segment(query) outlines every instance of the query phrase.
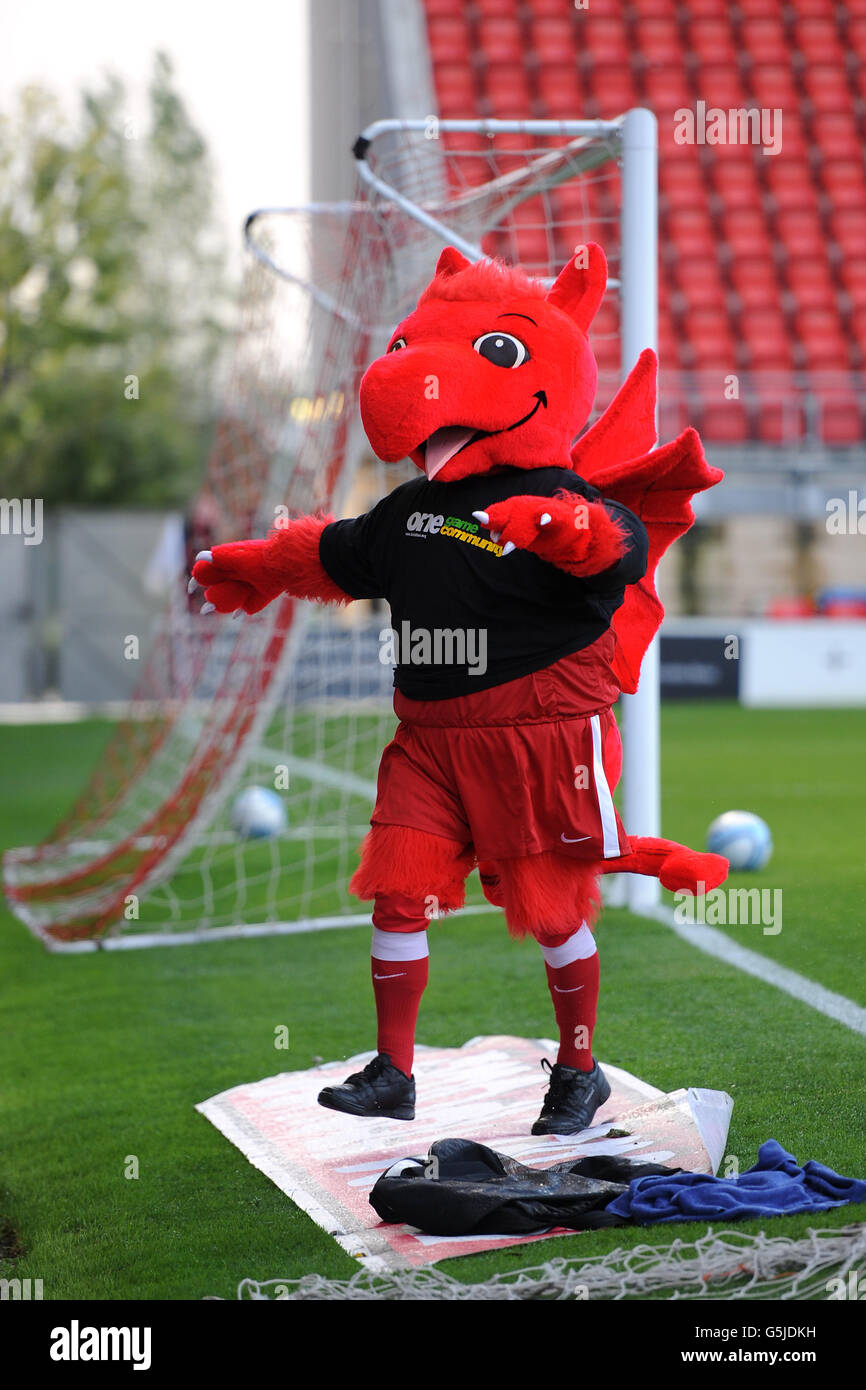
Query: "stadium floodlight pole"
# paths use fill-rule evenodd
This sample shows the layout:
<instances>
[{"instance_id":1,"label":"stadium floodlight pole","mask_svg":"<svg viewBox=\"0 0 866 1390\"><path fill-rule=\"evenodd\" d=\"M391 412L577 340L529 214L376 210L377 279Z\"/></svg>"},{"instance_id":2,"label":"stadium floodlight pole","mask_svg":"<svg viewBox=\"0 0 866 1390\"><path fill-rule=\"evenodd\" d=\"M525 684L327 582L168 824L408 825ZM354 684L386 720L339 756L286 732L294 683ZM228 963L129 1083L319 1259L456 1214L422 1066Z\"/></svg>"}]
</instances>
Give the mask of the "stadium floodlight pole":
<instances>
[{"instance_id":1,"label":"stadium floodlight pole","mask_svg":"<svg viewBox=\"0 0 866 1390\"><path fill-rule=\"evenodd\" d=\"M632 369L641 351L648 347L657 350L657 227L658 223L657 160L658 137L656 116L645 108L635 108L626 113L622 131L621 298L621 367L623 378ZM643 658L640 687L636 694L623 696L624 774L623 821L631 835L660 835L660 699L659 638L657 634ZM654 909L660 901L660 885L655 878L628 875L625 901L634 912Z\"/></svg>"}]
</instances>

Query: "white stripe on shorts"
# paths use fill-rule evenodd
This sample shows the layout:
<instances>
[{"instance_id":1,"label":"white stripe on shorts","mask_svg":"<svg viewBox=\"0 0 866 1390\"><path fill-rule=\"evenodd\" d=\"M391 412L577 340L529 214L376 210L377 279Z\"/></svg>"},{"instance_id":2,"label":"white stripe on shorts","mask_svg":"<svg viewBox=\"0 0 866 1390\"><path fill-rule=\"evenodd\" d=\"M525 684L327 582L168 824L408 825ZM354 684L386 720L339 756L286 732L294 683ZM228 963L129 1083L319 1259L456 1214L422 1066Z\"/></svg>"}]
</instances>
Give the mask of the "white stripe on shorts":
<instances>
[{"instance_id":1,"label":"white stripe on shorts","mask_svg":"<svg viewBox=\"0 0 866 1390\"><path fill-rule=\"evenodd\" d=\"M602 757L602 740L599 715L592 715L591 720L593 751L593 773L600 811L603 835L603 852L604 858L618 857L621 853L619 844L618 831L612 796L605 775Z\"/></svg>"}]
</instances>

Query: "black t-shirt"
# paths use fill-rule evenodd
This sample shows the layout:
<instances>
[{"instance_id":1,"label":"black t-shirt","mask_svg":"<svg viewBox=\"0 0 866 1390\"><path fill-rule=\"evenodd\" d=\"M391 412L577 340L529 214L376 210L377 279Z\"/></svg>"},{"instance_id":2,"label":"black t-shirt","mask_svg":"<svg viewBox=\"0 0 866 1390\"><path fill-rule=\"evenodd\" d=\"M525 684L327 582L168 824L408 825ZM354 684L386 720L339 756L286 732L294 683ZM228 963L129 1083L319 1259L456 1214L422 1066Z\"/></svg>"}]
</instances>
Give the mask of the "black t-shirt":
<instances>
[{"instance_id":1,"label":"black t-shirt","mask_svg":"<svg viewBox=\"0 0 866 1390\"><path fill-rule=\"evenodd\" d=\"M609 627L612 616L623 601L625 586L640 579L646 571L648 540L643 523L624 505L602 498L597 490L570 470L550 467L533 470L507 468L446 483L422 477L402 484L361 517L330 523L320 537L320 559L329 576L352 598L385 598L391 607L391 636L383 639L382 659L395 663L395 686L408 697L421 700L445 699L487 689L541 669L597 640ZM517 549L505 557L472 513L515 495L551 497L565 489L591 501L600 500L630 535L629 548L617 564L590 578L573 577L528 551Z\"/></svg>"}]
</instances>

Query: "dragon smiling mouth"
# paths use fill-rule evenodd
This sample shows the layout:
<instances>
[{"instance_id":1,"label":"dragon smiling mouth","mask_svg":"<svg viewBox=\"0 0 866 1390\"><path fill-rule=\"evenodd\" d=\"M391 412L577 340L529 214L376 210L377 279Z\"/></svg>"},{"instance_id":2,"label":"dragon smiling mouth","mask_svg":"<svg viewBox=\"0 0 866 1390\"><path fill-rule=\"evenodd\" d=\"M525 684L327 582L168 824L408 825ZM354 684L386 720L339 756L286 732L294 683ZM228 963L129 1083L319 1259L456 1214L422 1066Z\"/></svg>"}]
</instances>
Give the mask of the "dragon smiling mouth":
<instances>
[{"instance_id":1,"label":"dragon smiling mouth","mask_svg":"<svg viewBox=\"0 0 866 1390\"><path fill-rule=\"evenodd\" d=\"M418 446L418 451L421 455L428 480L432 480L449 460L478 440L511 431L521 426L531 419L539 408L547 406L546 392L539 390L534 396L535 404L528 414L512 424L499 430L486 430L457 425L442 426Z\"/></svg>"}]
</instances>

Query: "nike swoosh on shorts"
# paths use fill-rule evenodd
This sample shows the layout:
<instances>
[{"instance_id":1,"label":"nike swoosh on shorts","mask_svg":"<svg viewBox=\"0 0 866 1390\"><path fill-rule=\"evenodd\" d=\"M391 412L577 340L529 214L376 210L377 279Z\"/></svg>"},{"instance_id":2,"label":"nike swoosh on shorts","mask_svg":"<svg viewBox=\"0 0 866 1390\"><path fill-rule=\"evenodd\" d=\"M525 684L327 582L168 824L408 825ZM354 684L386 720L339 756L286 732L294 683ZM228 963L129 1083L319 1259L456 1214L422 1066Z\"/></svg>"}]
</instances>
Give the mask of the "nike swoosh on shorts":
<instances>
[{"instance_id":1,"label":"nike swoosh on shorts","mask_svg":"<svg viewBox=\"0 0 866 1390\"><path fill-rule=\"evenodd\" d=\"M590 834L582 837L570 838L561 833L561 840L565 843L574 843L584 841L590 839Z\"/></svg>"}]
</instances>

